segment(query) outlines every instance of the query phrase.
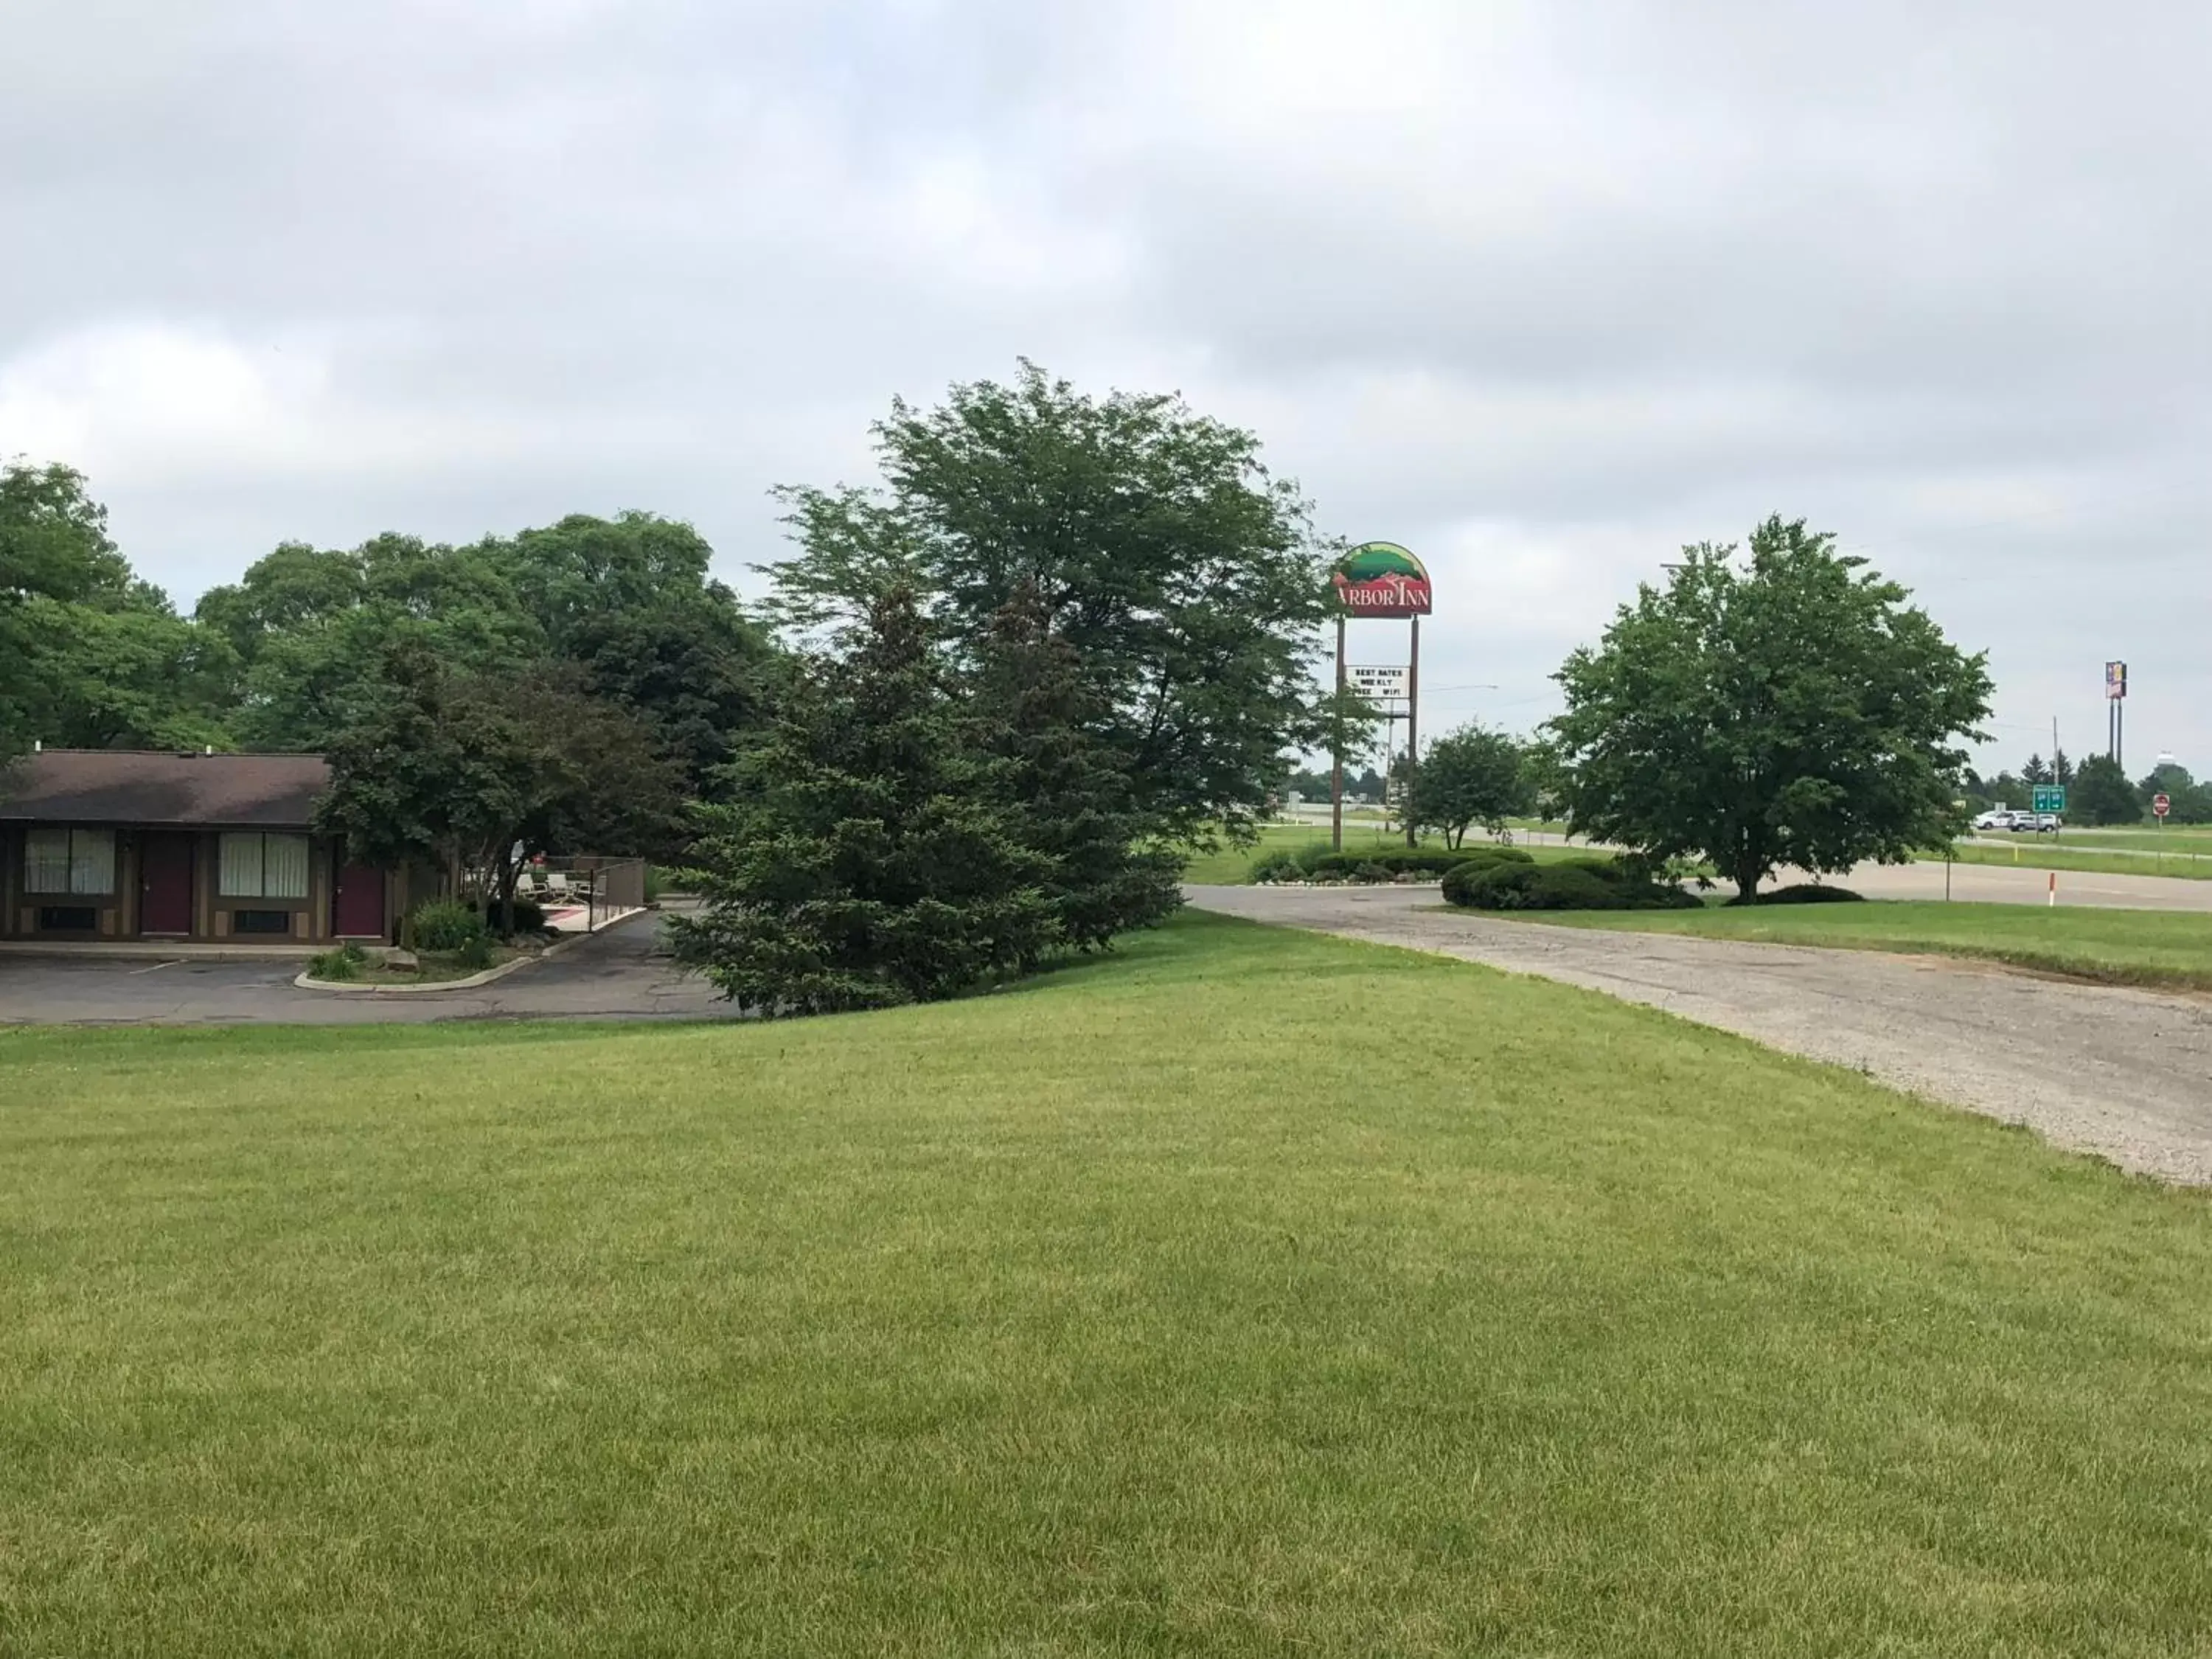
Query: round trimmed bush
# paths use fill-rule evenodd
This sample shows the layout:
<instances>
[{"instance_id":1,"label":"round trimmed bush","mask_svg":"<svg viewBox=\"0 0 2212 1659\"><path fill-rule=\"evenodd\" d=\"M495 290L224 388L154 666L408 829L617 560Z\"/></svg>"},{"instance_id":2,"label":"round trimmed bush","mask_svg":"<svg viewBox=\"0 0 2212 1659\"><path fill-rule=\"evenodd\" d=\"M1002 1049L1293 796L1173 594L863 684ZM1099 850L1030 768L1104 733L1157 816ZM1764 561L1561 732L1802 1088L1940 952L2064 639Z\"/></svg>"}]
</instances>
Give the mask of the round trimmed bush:
<instances>
[{"instance_id":1,"label":"round trimmed bush","mask_svg":"<svg viewBox=\"0 0 2212 1659\"><path fill-rule=\"evenodd\" d=\"M1628 897L1619 887L1591 871L1570 865L1493 861L1460 867L1447 877L1445 896L1449 902L1474 908L1503 911L1547 909L1617 909L1628 908Z\"/></svg>"},{"instance_id":2,"label":"round trimmed bush","mask_svg":"<svg viewBox=\"0 0 2212 1659\"><path fill-rule=\"evenodd\" d=\"M1303 880L1308 873L1297 854L1285 848L1278 848L1262 854L1251 863L1248 879L1255 884Z\"/></svg>"},{"instance_id":3,"label":"round trimmed bush","mask_svg":"<svg viewBox=\"0 0 2212 1659\"><path fill-rule=\"evenodd\" d=\"M1675 885L1630 880L1613 860L1593 855L1537 865L1532 861L1489 860L1464 864L1445 876L1443 894L1449 902L1468 908L1500 911L1546 909L1613 910L1698 907L1700 901Z\"/></svg>"},{"instance_id":4,"label":"round trimmed bush","mask_svg":"<svg viewBox=\"0 0 2212 1659\"><path fill-rule=\"evenodd\" d=\"M441 899L423 902L411 915L413 947L420 951L445 951L462 950L472 940L485 936L484 922L472 906L456 900Z\"/></svg>"},{"instance_id":5,"label":"round trimmed bush","mask_svg":"<svg viewBox=\"0 0 2212 1659\"><path fill-rule=\"evenodd\" d=\"M546 924L544 907L536 901L518 896L514 900L514 932L516 936L543 932ZM487 933L499 933L504 918L504 908L501 900L488 900L483 918Z\"/></svg>"},{"instance_id":6,"label":"round trimmed bush","mask_svg":"<svg viewBox=\"0 0 2212 1659\"><path fill-rule=\"evenodd\" d=\"M1606 880L1618 882L1627 878L1628 873L1616 860L1607 855L1594 854L1584 854L1568 856L1553 861L1552 867L1580 869L1595 874Z\"/></svg>"},{"instance_id":7,"label":"round trimmed bush","mask_svg":"<svg viewBox=\"0 0 2212 1659\"><path fill-rule=\"evenodd\" d=\"M1802 884L1776 890L1762 895L1756 895L1748 902L1758 906L1864 902L1863 896L1846 889L1814 884ZM1744 902L1739 898L1730 903Z\"/></svg>"},{"instance_id":8,"label":"round trimmed bush","mask_svg":"<svg viewBox=\"0 0 2212 1659\"><path fill-rule=\"evenodd\" d=\"M1461 865L1533 864L1534 860L1531 854L1521 848L1496 844L1482 844L1460 849L1457 868Z\"/></svg>"},{"instance_id":9,"label":"round trimmed bush","mask_svg":"<svg viewBox=\"0 0 2212 1659\"><path fill-rule=\"evenodd\" d=\"M1532 866L1524 885L1522 908L1532 909L1610 909L1628 908L1630 900L1619 884L1578 863L1560 862Z\"/></svg>"}]
</instances>

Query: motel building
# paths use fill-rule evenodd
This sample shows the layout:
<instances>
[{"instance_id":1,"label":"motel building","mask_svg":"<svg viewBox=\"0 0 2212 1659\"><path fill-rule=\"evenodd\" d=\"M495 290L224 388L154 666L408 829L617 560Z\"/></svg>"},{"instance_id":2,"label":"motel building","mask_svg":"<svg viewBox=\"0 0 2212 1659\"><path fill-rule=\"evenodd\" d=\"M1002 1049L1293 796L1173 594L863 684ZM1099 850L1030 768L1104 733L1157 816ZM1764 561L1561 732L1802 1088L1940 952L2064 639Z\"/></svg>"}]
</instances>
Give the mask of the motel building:
<instances>
[{"instance_id":1,"label":"motel building","mask_svg":"<svg viewBox=\"0 0 2212 1659\"><path fill-rule=\"evenodd\" d=\"M329 767L320 756L41 750L0 769L0 940L52 945L154 942L320 947L347 939L384 944L407 900L404 874L345 862L336 842L312 831L313 806L329 783Z\"/></svg>"}]
</instances>

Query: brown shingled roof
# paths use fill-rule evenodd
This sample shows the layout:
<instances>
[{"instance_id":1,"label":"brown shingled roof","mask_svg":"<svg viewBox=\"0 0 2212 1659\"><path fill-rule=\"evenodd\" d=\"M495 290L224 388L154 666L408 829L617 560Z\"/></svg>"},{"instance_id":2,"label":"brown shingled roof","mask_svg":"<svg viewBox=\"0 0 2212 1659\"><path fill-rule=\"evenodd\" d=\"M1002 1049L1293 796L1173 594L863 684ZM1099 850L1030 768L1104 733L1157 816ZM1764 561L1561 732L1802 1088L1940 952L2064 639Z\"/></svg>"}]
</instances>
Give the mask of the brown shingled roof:
<instances>
[{"instance_id":1,"label":"brown shingled roof","mask_svg":"<svg viewBox=\"0 0 2212 1659\"><path fill-rule=\"evenodd\" d=\"M322 756L215 754L47 750L24 757L14 768L0 768L0 820L304 830L309 823L313 802L329 783L329 767Z\"/></svg>"}]
</instances>

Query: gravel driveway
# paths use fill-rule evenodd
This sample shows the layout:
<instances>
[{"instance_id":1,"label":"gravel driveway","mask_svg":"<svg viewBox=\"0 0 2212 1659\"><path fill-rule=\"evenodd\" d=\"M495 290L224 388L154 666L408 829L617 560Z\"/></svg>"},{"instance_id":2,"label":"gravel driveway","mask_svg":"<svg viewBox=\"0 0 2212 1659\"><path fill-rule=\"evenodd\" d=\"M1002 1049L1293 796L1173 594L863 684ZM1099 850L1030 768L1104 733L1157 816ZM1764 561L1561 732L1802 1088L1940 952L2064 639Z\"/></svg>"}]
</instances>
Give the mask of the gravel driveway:
<instances>
[{"instance_id":1,"label":"gravel driveway","mask_svg":"<svg viewBox=\"0 0 2212 1659\"><path fill-rule=\"evenodd\" d=\"M1443 954L1601 991L1753 1038L1784 1050L1863 1070L1893 1085L2033 1127L2061 1146L2100 1154L2129 1169L2191 1183L2212 1184L2212 1000L2051 981L1956 960L1596 931L1500 921L1441 910L1435 888L1302 889L1191 886L1189 902L1207 910Z\"/></svg>"}]
</instances>

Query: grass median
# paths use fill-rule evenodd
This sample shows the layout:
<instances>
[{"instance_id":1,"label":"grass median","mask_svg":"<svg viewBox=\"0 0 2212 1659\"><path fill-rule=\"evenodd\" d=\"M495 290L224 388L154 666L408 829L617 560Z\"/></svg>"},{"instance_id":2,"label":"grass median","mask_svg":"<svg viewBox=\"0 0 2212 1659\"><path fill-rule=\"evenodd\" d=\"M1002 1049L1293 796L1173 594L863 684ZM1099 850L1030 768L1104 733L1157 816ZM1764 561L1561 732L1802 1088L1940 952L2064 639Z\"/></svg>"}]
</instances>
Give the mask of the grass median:
<instances>
[{"instance_id":1,"label":"grass median","mask_svg":"<svg viewBox=\"0 0 2212 1659\"><path fill-rule=\"evenodd\" d=\"M611 1030L557 1025L13 1033L0 1042L0 1648L27 1653L615 1652L810 1654L2176 1654L2212 1629L2204 1499L2212 1488L2212 1207L2002 1127L1635 1006L1432 957L1196 916L1024 989L955 1005L783 1025Z\"/></svg>"},{"instance_id":2,"label":"grass median","mask_svg":"<svg viewBox=\"0 0 2212 1659\"><path fill-rule=\"evenodd\" d=\"M1711 906L1700 910L1650 912L1530 913L1513 919L1593 928L1672 933L1766 943L1957 955L2108 983L2212 988L2212 914L1992 903L1878 901L1858 903L1796 906Z\"/></svg>"},{"instance_id":3,"label":"grass median","mask_svg":"<svg viewBox=\"0 0 2212 1659\"><path fill-rule=\"evenodd\" d=\"M2077 845L2024 841L2014 848L1960 844L1953 850L1952 861L1961 864L2147 877L2212 879L2212 852L2180 849L2161 853L2101 852ZM1919 862L1945 862L1941 855L1921 854Z\"/></svg>"}]
</instances>

